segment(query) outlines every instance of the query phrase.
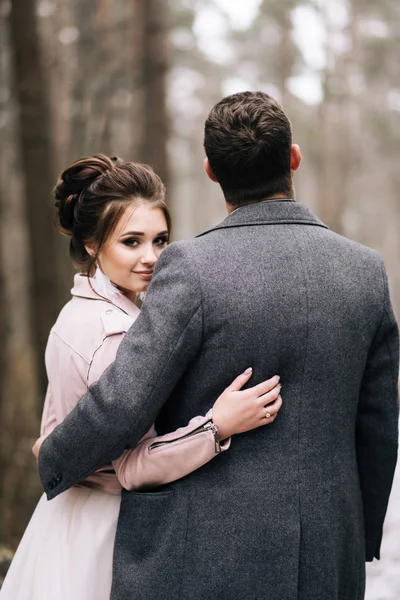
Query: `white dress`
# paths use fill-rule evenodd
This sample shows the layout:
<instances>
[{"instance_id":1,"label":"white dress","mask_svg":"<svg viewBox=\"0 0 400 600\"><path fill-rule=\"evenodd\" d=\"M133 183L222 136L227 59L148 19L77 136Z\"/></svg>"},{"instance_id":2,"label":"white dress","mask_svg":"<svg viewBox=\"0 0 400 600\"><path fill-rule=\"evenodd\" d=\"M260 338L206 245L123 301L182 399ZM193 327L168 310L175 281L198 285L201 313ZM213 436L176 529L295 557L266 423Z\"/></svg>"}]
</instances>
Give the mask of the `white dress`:
<instances>
[{"instance_id":1,"label":"white dress","mask_svg":"<svg viewBox=\"0 0 400 600\"><path fill-rule=\"evenodd\" d=\"M112 557L121 495L114 495L81 487L73 487L49 502L43 494L34 512L15 555L0 593L1 600L109 600L110 596L112 576Z\"/></svg>"},{"instance_id":2,"label":"white dress","mask_svg":"<svg viewBox=\"0 0 400 600\"><path fill-rule=\"evenodd\" d=\"M43 494L34 512L15 555L0 592L0 600L109 600L112 580L113 551L119 510L122 485L128 489L138 489L170 482L184 476L215 457L215 441L210 427L211 415L210 411L206 416L193 418L188 425L172 433L157 437L158 446L153 449L155 433L154 425L134 449L125 451L120 458L87 478L81 486L72 487L49 502ZM85 393L88 386L99 378L104 370L114 359L119 345L128 329L139 314L137 307L121 294L106 301L100 299L85 277L76 275L72 294L73 298L62 310L51 332L46 351L46 365L49 382L43 413L41 435L50 433L66 416ZM229 449L230 439L222 445L222 450Z\"/></svg>"}]
</instances>

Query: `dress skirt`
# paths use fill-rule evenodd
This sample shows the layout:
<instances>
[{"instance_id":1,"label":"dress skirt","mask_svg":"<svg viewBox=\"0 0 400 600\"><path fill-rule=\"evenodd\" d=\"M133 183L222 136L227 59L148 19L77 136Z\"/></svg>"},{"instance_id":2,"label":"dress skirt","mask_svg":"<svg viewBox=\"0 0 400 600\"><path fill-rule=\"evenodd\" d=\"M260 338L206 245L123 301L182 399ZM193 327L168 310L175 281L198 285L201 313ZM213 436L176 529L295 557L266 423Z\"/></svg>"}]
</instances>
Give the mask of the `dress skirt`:
<instances>
[{"instance_id":1,"label":"dress skirt","mask_svg":"<svg viewBox=\"0 0 400 600\"><path fill-rule=\"evenodd\" d=\"M120 496L82 487L73 487L49 502L43 494L34 512L14 557L0 593L0 600L109 600L111 591L113 552L120 502Z\"/></svg>"}]
</instances>

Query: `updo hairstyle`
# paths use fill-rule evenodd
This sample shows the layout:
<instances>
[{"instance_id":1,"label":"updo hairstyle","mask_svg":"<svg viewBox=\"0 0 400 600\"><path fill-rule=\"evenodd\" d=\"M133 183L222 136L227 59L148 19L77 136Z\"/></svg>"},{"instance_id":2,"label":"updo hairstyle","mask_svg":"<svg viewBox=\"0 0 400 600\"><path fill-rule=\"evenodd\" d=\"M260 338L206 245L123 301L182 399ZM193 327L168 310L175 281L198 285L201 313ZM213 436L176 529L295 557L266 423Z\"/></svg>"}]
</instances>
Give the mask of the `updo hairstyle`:
<instances>
[{"instance_id":1,"label":"updo hairstyle","mask_svg":"<svg viewBox=\"0 0 400 600\"><path fill-rule=\"evenodd\" d=\"M114 230L128 204L137 201L137 206L144 203L152 208L159 208L164 212L169 232L171 228L171 217L165 201L165 188L161 180L149 165L130 162L125 162L119 158L98 154L91 157L84 157L71 164L61 175L54 189L55 205L57 209L56 224L60 232L71 237L70 246L70 255L75 266L83 272L89 275L93 274L98 255L107 240ZM96 246L96 253L89 255L84 245L90 244Z\"/></svg>"}]
</instances>

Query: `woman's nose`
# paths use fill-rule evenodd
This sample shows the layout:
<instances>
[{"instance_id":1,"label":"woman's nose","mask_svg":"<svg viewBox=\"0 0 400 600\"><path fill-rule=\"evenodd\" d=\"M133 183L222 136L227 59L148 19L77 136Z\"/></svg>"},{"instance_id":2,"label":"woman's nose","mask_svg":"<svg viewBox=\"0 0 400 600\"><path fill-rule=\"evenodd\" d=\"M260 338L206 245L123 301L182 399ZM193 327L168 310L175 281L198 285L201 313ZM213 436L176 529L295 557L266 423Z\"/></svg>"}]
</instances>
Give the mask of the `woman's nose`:
<instances>
[{"instance_id":1,"label":"woman's nose","mask_svg":"<svg viewBox=\"0 0 400 600\"><path fill-rule=\"evenodd\" d=\"M157 256L154 251L154 249L152 245L150 245L145 248L142 256L141 259L142 264L148 264L153 265L155 264L157 260Z\"/></svg>"}]
</instances>

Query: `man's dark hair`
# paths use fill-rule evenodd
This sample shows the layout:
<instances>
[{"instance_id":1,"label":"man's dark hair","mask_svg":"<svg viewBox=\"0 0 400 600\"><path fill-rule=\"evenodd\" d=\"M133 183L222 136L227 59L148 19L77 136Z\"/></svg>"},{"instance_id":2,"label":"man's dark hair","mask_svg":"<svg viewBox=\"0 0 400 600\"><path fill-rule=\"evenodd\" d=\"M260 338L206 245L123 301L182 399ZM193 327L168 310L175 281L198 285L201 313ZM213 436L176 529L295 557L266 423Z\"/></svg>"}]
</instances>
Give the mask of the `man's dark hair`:
<instances>
[{"instance_id":1,"label":"man's dark hair","mask_svg":"<svg viewBox=\"0 0 400 600\"><path fill-rule=\"evenodd\" d=\"M290 162L292 141L291 126L289 120L278 102L267 94L262 92L243 92L225 97L213 107L205 123L204 147L210 166L222 189L227 203L237 206L252 201L259 201L277 194L291 195L292 188Z\"/></svg>"}]
</instances>

